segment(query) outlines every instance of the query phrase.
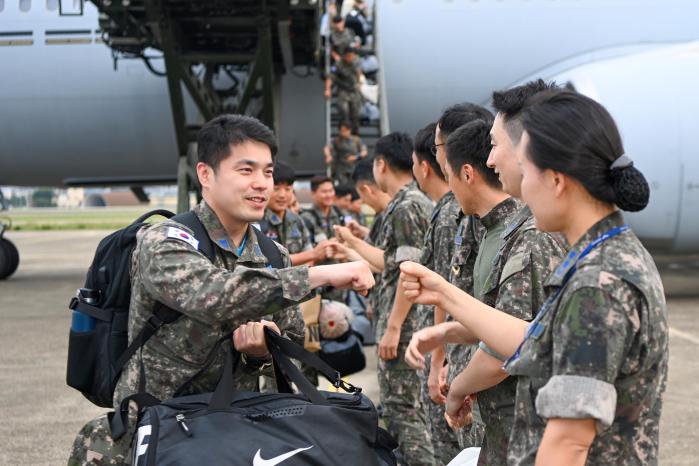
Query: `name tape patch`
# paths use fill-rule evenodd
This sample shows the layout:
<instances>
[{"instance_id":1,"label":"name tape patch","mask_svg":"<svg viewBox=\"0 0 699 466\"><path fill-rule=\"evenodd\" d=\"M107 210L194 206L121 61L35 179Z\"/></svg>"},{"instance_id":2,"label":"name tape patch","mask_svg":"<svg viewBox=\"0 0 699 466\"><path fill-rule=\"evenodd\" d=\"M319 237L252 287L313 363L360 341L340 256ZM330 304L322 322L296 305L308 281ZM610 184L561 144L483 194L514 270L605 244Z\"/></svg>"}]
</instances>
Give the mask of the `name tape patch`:
<instances>
[{"instance_id":1,"label":"name tape patch","mask_svg":"<svg viewBox=\"0 0 699 466\"><path fill-rule=\"evenodd\" d=\"M181 229L174 227L169 227L168 230L167 237L177 239L185 242L189 244L196 249L198 249L199 241L195 239L192 235Z\"/></svg>"}]
</instances>

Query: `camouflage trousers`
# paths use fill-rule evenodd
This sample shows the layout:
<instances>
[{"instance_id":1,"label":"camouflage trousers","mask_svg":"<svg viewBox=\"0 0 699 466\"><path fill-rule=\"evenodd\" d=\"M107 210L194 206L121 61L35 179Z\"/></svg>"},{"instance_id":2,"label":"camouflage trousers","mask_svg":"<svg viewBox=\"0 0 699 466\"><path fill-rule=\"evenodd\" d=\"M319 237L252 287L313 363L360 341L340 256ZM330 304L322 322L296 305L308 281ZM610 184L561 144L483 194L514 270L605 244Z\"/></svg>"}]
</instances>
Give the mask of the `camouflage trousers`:
<instances>
[{"instance_id":1,"label":"camouflage trousers","mask_svg":"<svg viewBox=\"0 0 699 466\"><path fill-rule=\"evenodd\" d=\"M401 343L398 347L398 358L388 361L379 358L378 369L378 377L380 392L380 401L383 408L383 416L388 432L399 442L399 449L404 465L409 466L435 466L434 454L422 404L420 398L420 382L417 372L408 366L403 359L408 343Z\"/></svg>"},{"instance_id":2,"label":"camouflage trousers","mask_svg":"<svg viewBox=\"0 0 699 466\"><path fill-rule=\"evenodd\" d=\"M432 440L432 444L437 464L444 465L448 464L461 450L457 435L448 425L445 419L445 407L432 401L429 395L428 380L431 355L427 353L425 363L427 368L423 371L418 372L421 385L421 399L427 423Z\"/></svg>"},{"instance_id":3,"label":"camouflage trousers","mask_svg":"<svg viewBox=\"0 0 699 466\"><path fill-rule=\"evenodd\" d=\"M350 122L352 127L352 134L358 134L359 130L360 113L362 105L362 97L359 90L352 91L338 90L337 93L337 103L340 116L340 120L346 120Z\"/></svg>"},{"instance_id":4,"label":"camouflage trousers","mask_svg":"<svg viewBox=\"0 0 699 466\"><path fill-rule=\"evenodd\" d=\"M137 417L136 409L130 409L128 430L125 435L117 441L112 439L107 413L88 422L81 430L74 441L68 461L68 466L92 465L97 466L124 466L131 465L131 442L136 429Z\"/></svg>"}]
</instances>

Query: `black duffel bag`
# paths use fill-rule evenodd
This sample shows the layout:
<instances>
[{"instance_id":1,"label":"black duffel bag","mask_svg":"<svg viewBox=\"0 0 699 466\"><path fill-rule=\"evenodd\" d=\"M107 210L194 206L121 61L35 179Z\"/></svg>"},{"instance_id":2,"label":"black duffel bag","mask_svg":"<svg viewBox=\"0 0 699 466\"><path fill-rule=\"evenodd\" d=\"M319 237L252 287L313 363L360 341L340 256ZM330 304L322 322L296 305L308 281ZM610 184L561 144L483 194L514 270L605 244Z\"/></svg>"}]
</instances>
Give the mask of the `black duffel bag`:
<instances>
[{"instance_id":1,"label":"black duffel bag","mask_svg":"<svg viewBox=\"0 0 699 466\"><path fill-rule=\"evenodd\" d=\"M267 345L273 357L279 393L234 392L232 375L239 359L239 354L229 349L221 379L214 393L177 397L143 409L133 444L133 466L172 465L239 465L254 466L331 465L338 464L372 466L396 465L393 450L397 445L394 439L378 425L378 415L372 402L356 387L341 380L339 374L313 354L266 328ZM335 385L349 393L319 392L289 359L296 359L318 370ZM300 394L293 394L285 376L299 388Z\"/></svg>"}]
</instances>

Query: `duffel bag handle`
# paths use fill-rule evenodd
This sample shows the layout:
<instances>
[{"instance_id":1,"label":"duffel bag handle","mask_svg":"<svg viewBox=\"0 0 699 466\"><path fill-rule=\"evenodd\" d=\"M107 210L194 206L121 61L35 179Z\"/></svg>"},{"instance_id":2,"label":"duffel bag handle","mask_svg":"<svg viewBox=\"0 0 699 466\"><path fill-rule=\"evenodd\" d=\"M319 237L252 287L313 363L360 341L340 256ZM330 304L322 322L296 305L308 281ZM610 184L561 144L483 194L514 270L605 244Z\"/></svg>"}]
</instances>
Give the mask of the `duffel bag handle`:
<instances>
[{"instance_id":1,"label":"duffel bag handle","mask_svg":"<svg viewBox=\"0 0 699 466\"><path fill-rule=\"evenodd\" d=\"M360 393L362 388L356 387L349 383L342 380L340 373L329 365L315 354L306 350L301 346L288 339L283 337L266 326L264 330L267 344L276 366L278 362L280 366L292 382L296 384L301 391L312 399L311 393L318 393L317 389L312 385L295 365L289 361L289 358L295 359L317 370L327 378L336 388L340 388L349 393ZM278 386L281 384L278 376Z\"/></svg>"}]
</instances>

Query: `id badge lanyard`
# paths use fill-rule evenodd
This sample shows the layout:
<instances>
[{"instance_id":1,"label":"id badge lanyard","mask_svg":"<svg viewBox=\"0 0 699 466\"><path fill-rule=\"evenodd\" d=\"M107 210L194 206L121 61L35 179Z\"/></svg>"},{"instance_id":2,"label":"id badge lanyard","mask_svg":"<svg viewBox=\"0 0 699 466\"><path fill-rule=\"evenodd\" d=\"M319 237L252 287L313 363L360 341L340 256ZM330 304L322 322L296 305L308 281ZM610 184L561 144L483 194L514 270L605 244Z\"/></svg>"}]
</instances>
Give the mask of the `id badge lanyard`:
<instances>
[{"instance_id":1,"label":"id badge lanyard","mask_svg":"<svg viewBox=\"0 0 699 466\"><path fill-rule=\"evenodd\" d=\"M515 352L503 365L503 369L512 362L519 358L523 346L530 337L539 337L544 330L544 326L540 322L550 309L562 292L565 286L577 269L578 263L592 251L596 247L605 241L626 231L630 228L627 224L614 228L601 235L593 241L576 257L569 255L564 262L559 265L555 272L555 275L564 275L561 284L557 291L546 300L540 309L537 315L528 327L524 338L517 348ZM571 267L570 263L572 259L576 260Z\"/></svg>"}]
</instances>

